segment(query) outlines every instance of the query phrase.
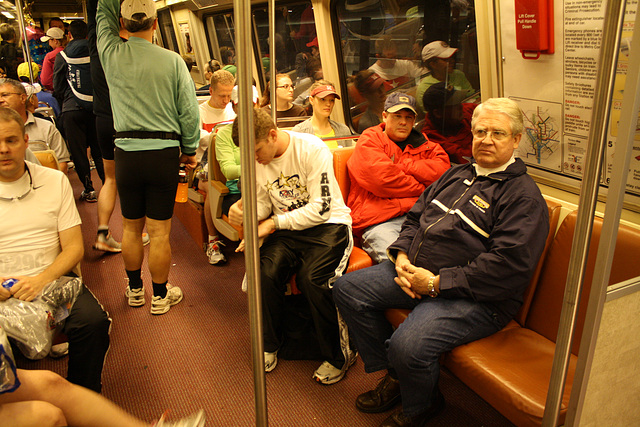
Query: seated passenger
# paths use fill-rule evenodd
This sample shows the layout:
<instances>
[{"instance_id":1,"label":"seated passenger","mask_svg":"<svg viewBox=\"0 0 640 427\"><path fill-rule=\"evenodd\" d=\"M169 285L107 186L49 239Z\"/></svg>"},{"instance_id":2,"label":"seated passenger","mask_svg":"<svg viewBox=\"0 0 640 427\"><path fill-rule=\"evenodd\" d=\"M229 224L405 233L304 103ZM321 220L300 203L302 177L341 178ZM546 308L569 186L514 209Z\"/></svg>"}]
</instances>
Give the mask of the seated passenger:
<instances>
[{"instance_id":1,"label":"seated passenger","mask_svg":"<svg viewBox=\"0 0 640 427\"><path fill-rule=\"evenodd\" d=\"M27 102L28 98L25 87L20 83L11 79L0 79L0 92L3 96L0 97L0 106L12 108L23 118L27 135L29 135L29 145L31 150L36 151L46 149L48 147L54 151L58 160L60 169L63 173L67 174L67 163L71 159L65 142L60 133L52 122L34 116L31 112L27 111Z\"/></svg>"},{"instance_id":2,"label":"seated passenger","mask_svg":"<svg viewBox=\"0 0 640 427\"><path fill-rule=\"evenodd\" d=\"M50 426L105 427L115 426L124 427L148 427L149 423L138 419L129 414L109 400L85 388L70 383L54 372L43 370L27 370L17 369L17 375L21 385L14 391L9 393L0 394L0 419L13 421L13 425L46 427ZM204 411L202 410L186 418L176 421L166 421L163 416L153 427L201 427L205 425Z\"/></svg>"},{"instance_id":3,"label":"seated passenger","mask_svg":"<svg viewBox=\"0 0 640 427\"><path fill-rule=\"evenodd\" d=\"M296 125L291 131L297 132L310 133L320 138L331 138L351 135L350 129L345 125L330 119L336 100L340 98L335 89L332 83L325 80L319 80L311 86L309 99L310 103L313 108L313 113L312 117ZM324 141L330 149L338 148L338 141Z\"/></svg>"},{"instance_id":4,"label":"seated passenger","mask_svg":"<svg viewBox=\"0 0 640 427\"><path fill-rule=\"evenodd\" d=\"M231 206L241 198L241 190L239 186L239 181L241 174L240 148L234 142L232 138L232 125L230 124L221 127L216 135L215 149L216 157L222 173L226 179L225 183L230 192L222 200L222 214L227 215ZM238 87L234 86L231 96L231 103L235 112L237 112L238 100ZM253 106L256 107L259 101L259 97L257 89L253 85Z\"/></svg>"},{"instance_id":5,"label":"seated passenger","mask_svg":"<svg viewBox=\"0 0 640 427\"><path fill-rule=\"evenodd\" d=\"M461 103L466 96L465 91L457 91L451 86L446 86L444 82L439 82L428 88L423 97L423 103L426 114L422 131L430 141L439 143L448 154L451 162L458 164L468 163L472 155L472 143L471 120L473 112L477 105L473 103Z\"/></svg>"},{"instance_id":6,"label":"seated passenger","mask_svg":"<svg viewBox=\"0 0 640 427\"><path fill-rule=\"evenodd\" d=\"M51 93L44 91L39 83L30 84L31 78L29 71L28 63L24 62L19 65L17 71L19 79L23 84L27 90L28 102L31 101L32 108L29 107L29 102L27 104L27 109L34 114L34 110L39 107L40 103L52 108L55 118L60 117L61 110L57 101ZM38 81L40 68L34 61L32 64L32 71L34 82ZM33 88L32 93L29 93L29 87Z\"/></svg>"},{"instance_id":7,"label":"seated passenger","mask_svg":"<svg viewBox=\"0 0 640 427\"><path fill-rule=\"evenodd\" d=\"M210 86L210 80L214 72L222 68L218 60L212 59L205 65L204 77L207 84L199 88L198 87L198 91L209 90Z\"/></svg>"},{"instance_id":8,"label":"seated passenger","mask_svg":"<svg viewBox=\"0 0 640 427\"><path fill-rule=\"evenodd\" d=\"M397 59L397 43L389 35L375 41L375 48L377 60L373 65L369 67L369 70L377 74L384 80L385 88L385 92L391 91L399 86L409 82L414 79L419 77L420 73L420 69L413 61L404 59Z\"/></svg>"},{"instance_id":9,"label":"seated passenger","mask_svg":"<svg viewBox=\"0 0 640 427\"><path fill-rule=\"evenodd\" d=\"M366 110L359 119L357 129L358 133L362 133L365 130L382 122L382 117L386 95L385 89L383 84L384 80L378 75L368 70L363 70L358 73L355 78L355 86L359 93L363 96L367 103Z\"/></svg>"},{"instance_id":10,"label":"seated passenger","mask_svg":"<svg viewBox=\"0 0 640 427\"><path fill-rule=\"evenodd\" d=\"M450 166L448 156L442 147L430 141L421 133L413 128L416 115L415 98L398 91L388 96L384 106L383 123L365 130L358 139L354 152L347 163L351 185L347 201L353 220L353 229L355 234L362 237L362 247L377 264L387 259L387 247L396 240L406 214L426 187L440 177Z\"/></svg>"},{"instance_id":11,"label":"seated passenger","mask_svg":"<svg viewBox=\"0 0 640 427\"><path fill-rule=\"evenodd\" d=\"M474 139L473 143L474 163L457 166L449 170L423 193L408 214L399 237L389 248L391 261L347 274L336 282L333 295L339 311L344 318L365 364L365 371L370 373L386 369L388 372L375 389L357 396L356 409L366 413L385 412L402 401L402 408L387 418L381 426L423 426L443 409L445 401L438 387L440 355L458 346L498 332L514 317L523 301L523 293L529 282L543 249L549 226L547 206L532 178L527 175L524 163L513 156L523 133L523 117L516 103L505 98L489 99L475 110L473 118ZM401 308L414 310L395 332L385 317L387 308Z\"/></svg>"},{"instance_id":12,"label":"seated passenger","mask_svg":"<svg viewBox=\"0 0 640 427\"><path fill-rule=\"evenodd\" d=\"M355 361L355 354L349 350L346 330L341 335L338 317L331 295L331 285L346 268L352 247L349 210L344 203L338 184L334 176L332 155L324 143L313 135L284 131L277 128L268 114L263 109L255 109L254 115L256 166L257 216L259 221L258 236L262 244L260 250L260 266L264 327L265 371L269 372L276 368L278 351L283 343L282 335L285 327L285 295L286 285L292 275L296 273L296 284L311 308L309 314L324 361L312 377L321 384L332 384L341 380L349 366ZM229 219L233 224L242 225L243 204L241 199L229 210ZM238 145L238 119L233 126L233 141ZM244 239L236 250L244 251Z\"/></svg>"},{"instance_id":13,"label":"seated passenger","mask_svg":"<svg viewBox=\"0 0 640 427\"><path fill-rule=\"evenodd\" d=\"M276 118L300 117L307 115L305 108L299 105L293 104L293 96L294 86L290 77L286 74L278 74L276 77ZM260 106L271 115L270 83L268 83L263 95L263 100Z\"/></svg>"},{"instance_id":14,"label":"seated passenger","mask_svg":"<svg viewBox=\"0 0 640 427\"><path fill-rule=\"evenodd\" d=\"M316 58L312 58L307 62L308 77L301 79L297 79L295 83L295 87L293 95L294 99L293 103L302 106L310 113L309 103L308 99L311 86L317 81L323 79L323 72L321 62Z\"/></svg>"},{"instance_id":15,"label":"seated passenger","mask_svg":"<svg viewBox=\"0 0 640 427\"><path fill-rule=\"evenodd\" d=\"M231 94L235 84L235 78L231 73L225 70L219 70L214 72L211 78L209 91L211 96L208 101L200 104L199 108L200 112L201 134L199 146L196 152L196 160L200 162L203 161L203 154L210 147L211 134L217 132L220 126L231 123L236 115L230 102ZM220 248L222 244L218 237L213 221L209 201L208 191L204 203L204 214L209 236L207 246L206 253L210 264L215 265L225 263L226 259ZM206 164L206 157L204 161ZM206 191L207 186L204 187Z\"/></svg>"},{"instance_id":16,"label":"seated passenger","mask_svg":"<svg viewBox=\"0 0 640 427\"><path fill-rule=\"evenodd\" d=\"M426 45L422 51L422 61L432 74L421 80L416 90L416 96L419 108L423 112L422 98L427 89L432 85L443 80L447 86L452 85L456 90L463 91L467 97L473 94L474 90L462 71L455 69L455 54L458 49L449 47L448 44L442 41L435 41Z\"/></svg>"},{"instance_id":17,"label":"seated passenger","mask_svg":"<svg viewBox=\"0 0 640 427\"><path fill-rule=\"evenodd\" d=\"M20 115L10 108L0 107L0 154L3 160L0 170L0 221L3 225L0 229L0 282L12 277L19 280L10 289L0 288L0 302L13 297L23 301L31 301L39 295L45 285L71 272L82 259L84 251L80 217L76 208L70 183L66 176L59 171L25 162L25 155L29 137L25 132L24 121ZM103 362L109 345L110 319L91 292L85 288L73 305L62 329L69 339L69 362L67 380L100 393Z\"/></svg>"}]
</instances>

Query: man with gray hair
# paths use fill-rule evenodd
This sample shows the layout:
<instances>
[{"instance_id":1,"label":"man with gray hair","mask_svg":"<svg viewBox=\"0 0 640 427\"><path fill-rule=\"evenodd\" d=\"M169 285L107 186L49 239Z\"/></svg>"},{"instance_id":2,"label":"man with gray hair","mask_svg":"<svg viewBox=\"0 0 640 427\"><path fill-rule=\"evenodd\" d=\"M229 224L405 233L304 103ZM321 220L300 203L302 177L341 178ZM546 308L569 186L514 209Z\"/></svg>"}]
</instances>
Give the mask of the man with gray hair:
<instances>
[{"instance_id":1,"label":"man with gray hair","mask_svg":"<svg viewBox=\"0 0 640 427\"><path fill-rule=\"evenodd\" d=\"M151 313L157 315L165 313L183 298L182 289L167 284L171 262L170 231L180 163L192 170L196 165L195 154L199 138L199 117L194 85L181 57L177 54L152 43L153 35L157 27L157 15L153 0L125 0L120 7L120 0L103 0L98 3L97 22L97 48L110 91L116 136L115 143L116 179L123 219L122 253L129 282L125 292L129 305L134 307L145 305L145 294L141 277L141 268L144 256L142 234L145 223L150 237L149 266L153 287ZM128 42L124 42L119 36L120 17L130 36Z\"/></svg>"},{"instance_id":2,"label":"man with gray hair","mask_svg":"<svg viewBox=\"0 0 640 427\"><path fill-rule=\"evenodd\" d=\"M403 407L385 420L381 426L423 426L444 408L444 399L438 388L439 356L458 346L482 338L499 331L515 316L523 301L523 296L543 249L549 227L547 206L532 178L528 176L523 161L513 156L523 133L523 116L516 102L505 98L488 99L475 109L472 121L474 162L453 167L427 188L407 215L398 238L388 249L390 259L372 267L347 274L336 282L333 291L334 300L348 327L369 373L385 369L389 371L376 388L358 396L355 407L363 413L376 413L387 411L402 401ZM387 308L413 309L406 320L394 331L383 314Z\"/></svg>"}]
</instances>

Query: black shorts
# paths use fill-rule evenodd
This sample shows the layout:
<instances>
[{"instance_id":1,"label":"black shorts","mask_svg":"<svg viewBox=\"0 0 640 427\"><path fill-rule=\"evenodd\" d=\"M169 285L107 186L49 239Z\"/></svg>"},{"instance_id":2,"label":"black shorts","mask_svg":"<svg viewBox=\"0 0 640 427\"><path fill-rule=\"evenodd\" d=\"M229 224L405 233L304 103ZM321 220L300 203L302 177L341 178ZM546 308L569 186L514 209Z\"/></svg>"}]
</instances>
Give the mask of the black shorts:
<instances>
[{"instance_id":1,"label":"black shorts","mask_svg":"<svg viewBox=\"0 0 640 427\"><path fill-rule=\"evenodd\" d=\"M97 140L101 150L103 160L114 160L115 140L115 131L113 127L113 121L112 117L102 116L96 116L96 121Z\"/></svg>"},{"instance_id":2,"label":"black shorts","mask_svg":"<svg viewBox=\"0 0 640 427\"><path fill-rule=\"evenodd\" d=\"M118 192L120 197L121 211L124 218L131 219L137 219L145 217L156 220L167 220L172 217L178 183L179 161L180 152L179 147L172 147L160 150L136 151L125 151L116 147L115 151L116 181Z\"/></svg>"}]
</instances>

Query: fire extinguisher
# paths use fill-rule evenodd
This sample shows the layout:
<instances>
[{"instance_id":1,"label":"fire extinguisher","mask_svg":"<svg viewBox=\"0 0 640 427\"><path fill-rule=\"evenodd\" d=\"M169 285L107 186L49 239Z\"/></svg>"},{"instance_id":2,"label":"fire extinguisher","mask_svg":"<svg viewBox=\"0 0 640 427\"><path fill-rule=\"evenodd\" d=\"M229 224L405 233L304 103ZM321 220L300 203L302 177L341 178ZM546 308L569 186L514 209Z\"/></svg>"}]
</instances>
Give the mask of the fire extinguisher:
<instances>
[{"instance_id":1,"label":"fire extinguisher","mask_svg":"<svg viewBox=\"0 0 640 427\"><path fill-rule=\"evenodd\" d=\"M515 0L516 47L521 52L523 59L538 59L541 54L554 54L553 10L553 0Z\"/></svg>"}]
</instances>

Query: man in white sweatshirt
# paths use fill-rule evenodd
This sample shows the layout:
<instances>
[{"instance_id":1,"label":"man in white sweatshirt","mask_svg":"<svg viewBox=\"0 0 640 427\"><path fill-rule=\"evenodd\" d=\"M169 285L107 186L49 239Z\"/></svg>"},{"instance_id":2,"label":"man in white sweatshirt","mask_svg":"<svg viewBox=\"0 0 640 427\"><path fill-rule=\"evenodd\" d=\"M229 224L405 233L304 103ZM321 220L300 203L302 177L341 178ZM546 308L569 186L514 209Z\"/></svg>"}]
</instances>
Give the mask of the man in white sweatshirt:
<instances>
[{"instance_id":1,"label":"man in white sweatshirt","mask_svg":"<svg viewBox=\"0 0 640 427\"><path fill-rule=\"evenodd\" d=\"M269 372L276 367L277 353L283 342L286 285L293 274L298 288L307 300L314 330L324 361L312 377L321 384L332 384L341 380L349 366L355 361L355 354L349 350L348 338L332 299L332 284L346 270L352 246L350 210L345 204L333 171L332 154L322 140L313 135L279 130L266 111L254 110L257 203L258 235L262 243L260 253L263 316L264 324L265 371ZM242 225L242 199L229 210L230 222ZM233 139L238 145L238 120L233 124ZM243 240L237 250L245 249Z\"/></svg>"}]
</instances>

